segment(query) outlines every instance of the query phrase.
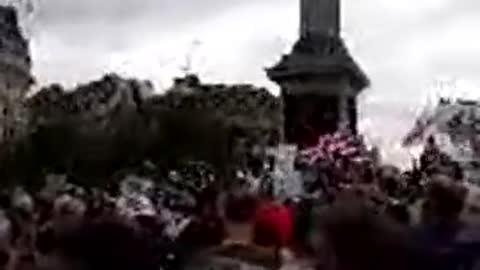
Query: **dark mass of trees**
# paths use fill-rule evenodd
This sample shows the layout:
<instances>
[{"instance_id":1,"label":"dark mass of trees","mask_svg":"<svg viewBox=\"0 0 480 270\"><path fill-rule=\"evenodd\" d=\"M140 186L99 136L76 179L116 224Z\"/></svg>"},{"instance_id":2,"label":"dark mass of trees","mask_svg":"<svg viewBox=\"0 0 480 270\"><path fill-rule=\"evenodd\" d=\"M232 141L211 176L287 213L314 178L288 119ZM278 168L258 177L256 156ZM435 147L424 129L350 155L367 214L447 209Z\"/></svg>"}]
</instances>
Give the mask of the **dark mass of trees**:
<instances>
[{"instance_id":1,"label":"dark mass of trees","mask_svg":"<svg viewBox=\"0 0 480 270\"><path fill-rule=\"evenodd\" d=\"M213 167L219 179L229 178L233 167L246 151L245 140L237 144L239 138L256 141L261 145L274 140L265 140L278 125L280 109L278 100L264 89L246 85L232 86L201 84L196 76L179 79L169 92L162 95L153 95L151 84L133 79L126 79L114 74L107 74L98 80L77 86L74 91L67 91L57 84L45 87L35 95L24 101L29 110L29 132L15 143L0 146L0 185L20 184L31 187L42 185L46 173L66 174L71 182L95 186L107 184L118 171L141 167L147 160L154 164L156 173L162 174L182 166L185 162L202 161ZM192 92L176 91L184 87L196 89Z\"/></svg>"},{"instance_id":2,"label":"dark mass of trees","mask_svg":"<svg viewBox=\"0 0 480 270\"><path fill-rule=\"evenodd\" d=\"M67 174L70 181L79 184L93 186L105 186L120 169L139 166L147 160L155 164L159 171L167 172L181 166L185 161L198 160L209 162L215 169L220 179L228 178L231 161L230 148L233 129L217 118L206 112L191 110L159 110L146 113L128 107L117 110L103 119L74 121L70 119L36 127L33 132L15 144L4 146L1 153L0 168L0 178L4 186L21 183L33 188L42 186L45 173Z\"/></svg>"}]
</instances>

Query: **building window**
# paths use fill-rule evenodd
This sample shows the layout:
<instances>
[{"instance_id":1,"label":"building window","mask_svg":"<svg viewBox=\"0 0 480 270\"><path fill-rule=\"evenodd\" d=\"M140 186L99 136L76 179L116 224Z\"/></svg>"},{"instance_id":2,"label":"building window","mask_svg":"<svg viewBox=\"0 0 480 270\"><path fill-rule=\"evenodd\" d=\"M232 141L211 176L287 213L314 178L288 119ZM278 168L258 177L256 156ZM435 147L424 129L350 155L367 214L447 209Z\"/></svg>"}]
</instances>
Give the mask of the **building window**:
<instances>
[{"instance_id":1,"label":"building window","mask_svg":"<svg viewBox=\"0 0 480 270\"><path fill-rule=\"evenodd\" d=\"M6 108L5 107L2 111L3 115L6 116L8 115L8 109Z\"/></svg>"}]
</instances>

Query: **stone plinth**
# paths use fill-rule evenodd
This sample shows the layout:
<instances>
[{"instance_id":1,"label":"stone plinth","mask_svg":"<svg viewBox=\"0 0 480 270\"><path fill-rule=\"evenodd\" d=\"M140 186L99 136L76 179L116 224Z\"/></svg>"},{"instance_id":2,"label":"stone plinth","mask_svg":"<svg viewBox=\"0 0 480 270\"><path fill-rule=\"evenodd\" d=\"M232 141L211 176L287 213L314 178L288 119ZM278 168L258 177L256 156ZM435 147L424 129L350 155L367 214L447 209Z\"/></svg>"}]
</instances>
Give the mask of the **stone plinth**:
<instances>
[{"instance_id":1,"label":"stone plinth","mask_svg":"<svg viewBox=\"0 0 480 270\"><path fill-rule=\"evenodd\" d=\"M356 134L357 116L356 96L369 84L369 80L353 59L340 36L339 29L340 13L339 0L301 0L301 22L300 37L289 54L284 56L277 64L267 70L267 76L280 86L283 101L285 122L284 129L286 143L294 143L303 146L315 144L318 136L327 133L332 133L339 129L349 129Z\"/></svg>"}]
</instances>

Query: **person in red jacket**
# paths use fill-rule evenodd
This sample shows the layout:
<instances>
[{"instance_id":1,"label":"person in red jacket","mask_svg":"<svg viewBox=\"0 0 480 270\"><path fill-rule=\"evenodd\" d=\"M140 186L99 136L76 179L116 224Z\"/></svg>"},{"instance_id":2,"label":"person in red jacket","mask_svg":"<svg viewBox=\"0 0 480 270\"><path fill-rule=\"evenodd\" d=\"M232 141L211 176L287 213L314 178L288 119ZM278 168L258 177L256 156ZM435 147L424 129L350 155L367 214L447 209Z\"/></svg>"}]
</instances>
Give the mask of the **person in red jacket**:
<instances>
[{"instance_id":1,"label":"person in red jacket","mask_svg":"<svg viewBox=\"0 0 480 270\"><path fill-rule=\"evenodd\" d=\"M279 268L282 263L281 250L290 245L293 237L294 225L292 210L288 207L271 200L268 200L261 204L257 211L253 226L253 243L260 246L267 247L273 247L274 249L275 263Z\"/></svg>"},{"instance_id":2,"label":"person in red jacket","mask_svg":"<svg viewBox=\"0 0 480 270\"><path fill-rule=\"evenodd\" d=\"M277 247L279 248L287 246L291 243L293 232L293 217L292 210L286 206L272 201L267 201L260 206L256 214L253 231L253 242L258 245L266 247Z\"/></svg>"}]
</instances>

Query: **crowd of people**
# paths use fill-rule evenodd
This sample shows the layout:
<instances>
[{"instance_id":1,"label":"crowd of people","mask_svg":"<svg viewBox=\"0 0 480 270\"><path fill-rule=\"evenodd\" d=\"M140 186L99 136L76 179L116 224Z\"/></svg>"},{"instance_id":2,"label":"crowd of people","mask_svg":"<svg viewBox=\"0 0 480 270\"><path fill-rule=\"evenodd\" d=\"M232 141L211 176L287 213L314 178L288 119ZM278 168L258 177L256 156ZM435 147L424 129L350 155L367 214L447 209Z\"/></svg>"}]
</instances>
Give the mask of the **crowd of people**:
<instances>
[{"instance_id":1,"label":"crowd of people","mask_svg":"<svg viewBox=\"0 0 480 270\"><path fill-rule=\"evenodd\" d=\"M252 189L249 179L240 177L220 186L209 173L192 174L188 179L180 173L171 173L167 182L145 184L133 181L128 185L113 184L103 189L63 185L54 189L45 189L29 194L20 188L0 195L0 269L125 269L217 269L245 267L249 269L312 269L327 270L440 269L471 270L480 269L480 223L478 203L480 197L478 187L464 181L460 169L443 169L437 161L440 153L427 148L419 163L412 171L402 172L393 166L380 166L370 162L352 162L347 159L310 165L296 164L299 170L314 170L314 176L304 183L305 195L279 201L275 196L272 181L265 178L259 188Z\"/></svg>"}]
</instances>

